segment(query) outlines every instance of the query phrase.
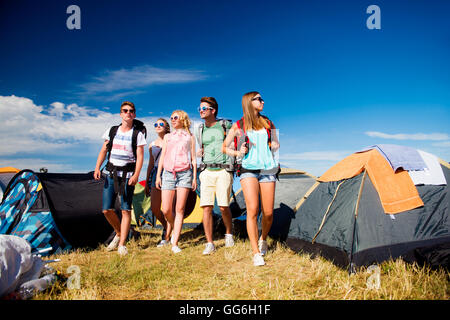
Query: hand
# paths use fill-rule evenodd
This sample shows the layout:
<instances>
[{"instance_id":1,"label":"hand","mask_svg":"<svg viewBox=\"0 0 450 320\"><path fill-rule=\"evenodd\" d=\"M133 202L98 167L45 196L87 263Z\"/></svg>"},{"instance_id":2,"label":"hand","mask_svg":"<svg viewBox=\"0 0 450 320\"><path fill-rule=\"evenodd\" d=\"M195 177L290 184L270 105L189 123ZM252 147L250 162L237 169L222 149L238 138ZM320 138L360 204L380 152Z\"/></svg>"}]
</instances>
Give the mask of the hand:
<instances>
[{"instance_id":1,"label":"hand","mask_svg":"<svg viewBox=\"0 0 450 320\"><path fill-rule=\"evenodd\" d=\"M271 146L272 151L276 151L280 148L280 144L276 141L272 141Z\"/></svg>"},{"instance_id":2,"label":"hand","mask_svg":"<svg viewBox=\"0 0 450 320\"><path fill-rule=\"evenodd\" d=\"M248 151L248 149L245 144L242 144L240 149L239 152L239 156L244 156Z\"/></svg>"},{"instance_id":3,"label":"hand","mask_svg":"<svg viewBox=\"0 0 450 320\"><path fill-rule=\"evenodd\" d=\"M95 180L100 180L101 174L100 170L99 169L95 169L94 173L93 175Z\"/></svg>"},{"instance_id":4,"label":"hand","mask_svg":"<svg viewBox=\"0 0 450 320\"><path fill-rule=\"evenodd\" d=\"M199 158L203 157L203 152L204 152L203 148L202 148L198 150L196 154L196 157Z\"/></svg>"},{"instance_id":5,"label":"hand","mask_svg":"<svg viewBox=\"0 0 450 320\"><path fill-rule=\"evenodd\" d=\"M136 184L138 181L138 177L134 175L133 176L129 178L128 185L132 186L136 185Z\"/></svg>"},{"instance_id":6,"label":"hand","mask_svg":"<svg viewBox=\"0 0 450 320\"><path fill-rule=\"evenodd\" d=\"M197 183L196 178L194 178L192 184L192 189L194 192L197 188Z\"/></svg>"},{"instance_id":7,"label":"hand","mask_svg":"<svg viewBox=\"0 0 450 320\"><path fill-rule=\"evenodd\" d=\"M161 179L162 178L158 177L157 176L155 184L157 189L160 190L161 190Z\"/></svg>"}]
</instances>

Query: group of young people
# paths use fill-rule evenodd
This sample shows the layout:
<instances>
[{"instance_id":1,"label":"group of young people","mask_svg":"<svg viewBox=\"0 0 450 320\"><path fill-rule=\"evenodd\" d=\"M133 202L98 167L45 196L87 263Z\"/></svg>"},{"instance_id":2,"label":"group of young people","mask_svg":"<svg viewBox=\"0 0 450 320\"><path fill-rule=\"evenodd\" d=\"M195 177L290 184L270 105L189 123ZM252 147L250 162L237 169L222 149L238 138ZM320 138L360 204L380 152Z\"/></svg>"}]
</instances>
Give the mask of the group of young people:
<instances>
[{"instance_id":1,"label":"group of young people","mask_svg":"<svg viewBox=\"0 0 450 320\"><path fill-rule=\"evenodd\" d=\"M203 226L207 242L203 254L208 256L216 250L213 237L213 207L216 200L221 212L225 230L225 248L234 246L232 216L229 207L234 176L239 177L246 206L247 222L247 231L253 254L253 263L256 267L266 264L263 257L268 249L266 240L272 224L276 177L280 169L274 154L280 148L274 124L267 117L262 115L264 101L259 92L253 91L244 95L242 99L243 117L235 123L218 117L219 105L214 97L201 97L198 111L203 122L196 129L194 133L190 131L191 122L187 113L182 110L174 110L170 117L170 124L163 118L158 119L154 125L157 138L149 145L149 161L147 171L145 192L151 199L151 211L163 227L162 240L158 243L158 247L171 246L172 253L178 254L183 250L178 246L183 224L186 203L190 190L196 190L200 182L200 206L203 210ZM109 129L103 134L104 142L98 157L94 174L94 179L101 180L101 166L108 156L108 162L106 166L107 174L103 190L103 214L116 232L115 237L107 247L109 251L117 249L120 255L128 254L125 244L130 227L132 199L135 185L138 181L144 158L145 135L136 124L136 111L133 103L127 101L122 103L120 111L122 122L120 126ZM114 207L115 199L119 194L122 214L121 220L115 213ZM257 218L260 203L262 215L262 231L259 236ZM201 162L197 165L197 158L201 158Z\"/></svg>"}]
</instances>

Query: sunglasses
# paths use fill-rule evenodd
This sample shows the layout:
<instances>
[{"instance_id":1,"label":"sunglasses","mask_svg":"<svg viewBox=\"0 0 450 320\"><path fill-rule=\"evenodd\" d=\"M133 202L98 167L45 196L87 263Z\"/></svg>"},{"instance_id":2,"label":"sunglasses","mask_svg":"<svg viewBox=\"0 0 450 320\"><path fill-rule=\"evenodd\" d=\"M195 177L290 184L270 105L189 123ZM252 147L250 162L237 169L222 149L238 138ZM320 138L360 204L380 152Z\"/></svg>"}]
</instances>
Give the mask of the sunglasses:
<instances>
[{"instance_id":1,"label":"sunglasses","mask_svg":"<svg viewBox=\"0 0 450 320\"><path fill-rule=\"evenodd\" d=\"M177 115L170 117L171 121L174 121L179 120L179 116Z\"/></svg>"},{"instance_id":2,"label":"sunglasses","mask_svg":"<svg viewBox=\"0 0 450 320\"><path fill-rule=\"evenodd\" d=\"M121 112L124 113L128 113L129 112L133 114L135 113L135 110L133 109L122 109Z\"/></svg>"},{"instance_id":3,"label":"sunglasses","mask_svg":"<svg viewBox=\"0 0 450 320\"><path fill-rule=\"evenodd\" d=\"M261 97L255 97L257 98L253 98L252 101L259 100L259 102L262 102L260 103L264 102L263 98Z\"/></svg>"},{"instance_id":4,"label":"sunglasses","mask_svg":"<svg viewBox=\"0 0 450 320\"><path fill-rule=\"evenodd\" d=\"M154 126L155 128L160 127L164 127L165 125L165 123L164 122L160 122L158 123L154 123Z\"/></svg>"},{"instance_id":5,"label":"sunglasses","mask_svg":"<svg viewBox=\"0 0 450 320\"><path fill-rule=\"evenodd\" d=\"M200 106L198 109L199 113L200 112L208 110L212 110L215 108L204 106Z\"/></svg>"}]
</instances>

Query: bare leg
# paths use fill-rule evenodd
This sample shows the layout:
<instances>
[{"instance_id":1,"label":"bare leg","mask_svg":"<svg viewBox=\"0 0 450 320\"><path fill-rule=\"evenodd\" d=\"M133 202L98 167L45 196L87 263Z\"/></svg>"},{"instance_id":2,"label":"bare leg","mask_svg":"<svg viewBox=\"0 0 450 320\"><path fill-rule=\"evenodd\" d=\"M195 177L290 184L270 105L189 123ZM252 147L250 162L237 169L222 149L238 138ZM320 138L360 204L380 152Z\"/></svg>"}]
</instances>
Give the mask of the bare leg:
<instances>
[{"instance_id":1,"label":"bare leg","mask_svg":"<svg viewBox=\"0 0 450 320\"><path fill-rule=\"evenodd\" d=\"M116 233L117 236L120 236L121 232L121 223L114 209L110 209L108 210L104 210L103 213L105 217L108 222L113 228Z\"/></svg>"},{"instance_id":2,"label":"bare leg","mask_svg":"<svg viewBox=\"0 0 450 320\"><path fill-rule=\"evenodd\" d=\"M152 187L151 190L151 210L154 215L161 224L166 231L167 229L167 222L161 210L161 191L156 188Z\"/></svg>"},{"instance_id":3,"label":"bare leg","mask_svg":"<svg viewBox=\"0 0 450 320\"><path fill-rule=\"evenodd\" d=\"M119 246L123 246L125 243L127 239L130 228L131 218L131 211L126 210L122 210L122 218L120 230L120 237Z\"/></svg>"},{"instance_id":4,"label":"bare leg","mask_svg":"<svg viewBox=\"0 0 450 320\"><path fill-rule=\"evenodd\" d=\"M213 220L212 216L213 206L206 206L204 207L203 208L203 219L202 221L207 242L213 242Z\"/></svg>"},{"instance_id":5,"label":"bare leg","mask_svg":"<svg viewBox=\"0 0 450 320\"><path fill-rule=\"evenodd\" d=\"M189 192L189 188L177 188L176 193L176 200L175 213L176 211L173 227L173 241L172 245L176 246L178 245L178 241L181 233L184 217L185 206Z\"/></svg>"},{"instance_id":6,"label":"bare leg","mask_svg":"<svg viewBox=\"0 0 450 320\"><path fill-rule=\"evenodd\" d=\"M246 223L247 227L247 231L252 248L253 254L259 253L258 242L258 235L257 216L259 209L259 184L257 178L246 178L241 180L241 184L244 195L247 211L247 219Z\"/></svg>"},{"instance_id":7,"label":"bare leg","mask_svg":"<svg viewBox=\"0 0 450 320\"><path fill-rule=\"evenodd\" d=\"M229 207L220 207L221 215L222 215L222 219L224 223L226 231L225 233L228 234L232 234L232 215L230 210Z\"/></svg>"},{"instance_id":8,"label":"bare leg","mask_svg":"<svg viewBox=\"0 0 450 320\"><path fill-rule=\"evenodd\" d=\"M275 197L275 182L267 182L265 183L260 183L260 187L262 212L263 216L262 217L262 230L261 239L266 240L268 234L271 228L273 221L274 195Z\"/></svg>"},{"instance_id":9,"label":"bare leg","mask_svg":"<svg viewBox=\"0 0 450 320\"><path fill-rule=\"evenodd\" d=\"M161 194L162 202L162 212L164 216L168 226L166 235L167 239L166 239L168 242L169 232L169 231L173 230L175 216L173 212L173 206L175 194L175 190L162 190Z\"/></svg>"}]
</instances>

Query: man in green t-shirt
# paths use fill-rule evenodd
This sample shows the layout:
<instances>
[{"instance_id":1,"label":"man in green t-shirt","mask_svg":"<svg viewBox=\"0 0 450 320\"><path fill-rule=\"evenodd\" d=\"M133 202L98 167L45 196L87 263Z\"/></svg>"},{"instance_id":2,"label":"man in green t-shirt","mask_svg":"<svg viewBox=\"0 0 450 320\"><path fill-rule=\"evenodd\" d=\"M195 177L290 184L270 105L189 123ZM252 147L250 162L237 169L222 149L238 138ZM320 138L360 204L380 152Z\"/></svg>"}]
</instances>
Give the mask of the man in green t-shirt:
<instances>
[{"instance_id":1,"label":"man in green t-shirt","mask_svg":"<svg viewBox=\"0 0 450 320\"><path fill-rule=\"evenodd\" d=\"M225 247L232 247L234 243L232 232L232 216L229 208L230 196L233 180L233 166L232 159L227 155L222 153L222 144L227 132L231 127L231 121L217 119L218 105L215 97L201 97L199 109L200 116L204 121L196 132L197 140L201 149L200 150L198 156L202 158L201 172L199 177L200 183L200 205L203 209L203 224L207 242L203 255L211 254L216 250L213 241L213 220L212 216L215 198L220 209L226 230L225 239Z\"/></svg>"}]
</instances>

